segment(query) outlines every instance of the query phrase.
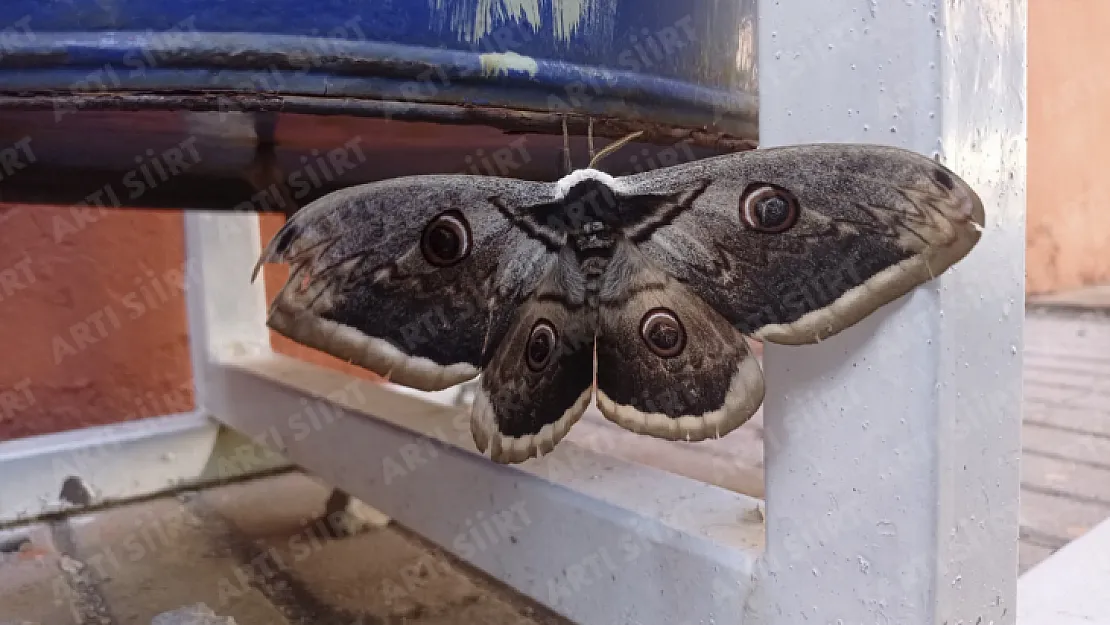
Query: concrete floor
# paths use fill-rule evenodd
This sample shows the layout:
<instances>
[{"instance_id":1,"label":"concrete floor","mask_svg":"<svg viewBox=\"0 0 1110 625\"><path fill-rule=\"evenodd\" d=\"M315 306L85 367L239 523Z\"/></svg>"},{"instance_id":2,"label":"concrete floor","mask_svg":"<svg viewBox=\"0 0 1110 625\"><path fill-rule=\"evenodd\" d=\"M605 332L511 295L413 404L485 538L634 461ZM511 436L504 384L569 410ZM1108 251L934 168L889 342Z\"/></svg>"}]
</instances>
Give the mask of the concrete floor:
<instances>
[{"instance_id":1,"label":"concrete floor","mask_svg":"<svg viewBox=\"0 0 1110 625\"><path fill-rule=\"evenodd\" d=\"M292 472L175 496L168 496L0 533L0 580L0 624L31 623L38 625L187 625L236 623L240 625L561 625L567 623L436 551L395 525L369 526L349 538L329 538L320 517L330 489L300 473Z\"/></svg>"}]
</instances>

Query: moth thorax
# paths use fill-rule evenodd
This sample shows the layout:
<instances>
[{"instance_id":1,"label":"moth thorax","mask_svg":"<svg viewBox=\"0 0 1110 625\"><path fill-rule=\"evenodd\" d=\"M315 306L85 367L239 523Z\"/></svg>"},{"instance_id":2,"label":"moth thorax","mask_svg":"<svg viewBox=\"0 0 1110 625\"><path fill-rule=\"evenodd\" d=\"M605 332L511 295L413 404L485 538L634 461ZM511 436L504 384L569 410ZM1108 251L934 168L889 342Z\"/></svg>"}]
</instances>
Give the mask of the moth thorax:
<instances>
[{"instance_id":1,"label":"moth thorax","mask_svg":"<svg viewBox=\"0 0 1110 625\"><path fill-rule=\"evenodd\" d=\"M586 179L569 188L564 197L560 200L563 220L570 232L581 232L591 228L595 231L607 225L614 225L619 221L618 199L611 187L601 180Z\"/></svg>"}]
</instances>

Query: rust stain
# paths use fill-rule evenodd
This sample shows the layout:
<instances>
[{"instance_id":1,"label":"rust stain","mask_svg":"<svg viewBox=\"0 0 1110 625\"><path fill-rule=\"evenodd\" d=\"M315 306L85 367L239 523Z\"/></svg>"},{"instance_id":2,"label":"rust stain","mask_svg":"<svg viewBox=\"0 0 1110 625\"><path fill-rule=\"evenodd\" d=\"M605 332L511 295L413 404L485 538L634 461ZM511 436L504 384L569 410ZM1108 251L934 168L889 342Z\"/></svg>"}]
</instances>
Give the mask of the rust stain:
<instances>
[{"instance_id":1,"label":"rust stain","mask_svg":"<svg viewBox=\"0 0 1110 625\"><path fill-rule=\"evenodd\" d=\"M271 112L318 115L322 117L338 115L459 125L486 126L504 131L561 134L564 119L572 133L584 134L591 119L595 136L618 139L637 131L643 131L640 141L670 145L685 140L696 145L730 151L755 149L755 139L726 132L626 118L463 104L447 105L408 103L403 113L393 108L394 102L377 100L307 96L276 96L246 93L188 93L171 95L139 92L73 94L69 93L49 93L11 97L0 94L0 109L25 110L53 110L62 106L68 110L95 111L138 111L161 110L222 111L229 106L240 112Z\"/></svg>"}]
</instances>

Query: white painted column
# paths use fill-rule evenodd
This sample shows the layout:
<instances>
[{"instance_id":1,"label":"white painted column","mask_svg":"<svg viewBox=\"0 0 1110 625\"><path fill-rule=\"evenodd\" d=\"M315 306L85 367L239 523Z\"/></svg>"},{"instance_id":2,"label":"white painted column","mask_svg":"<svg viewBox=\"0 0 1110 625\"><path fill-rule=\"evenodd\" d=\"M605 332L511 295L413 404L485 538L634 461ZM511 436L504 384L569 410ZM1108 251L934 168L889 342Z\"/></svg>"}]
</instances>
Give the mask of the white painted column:
<instances>
[{"instance_id":1,"label":"white painted column","mask_svg":"<svg viewBox=\"0 0 1110 625\"><path fill-rule=\"evenodd\" d=\"M1024 290L1026 0L947 0L940 2L841 0L806 2L778 0L759 3L760 146L832 141L890 144L940 158L980 193L986 207L986 230L975 250L947 273L821 345L802 347L767 346L766 357L767 549L747 622L917 625L1014 623L1016 593L1021 395L1021 355Z\"/></svg>"},{"instance_id":2,"label":"white painted column","mask_svg":"<svg viewBox=\"0 0 1110 625\"><path fill-rule=\"evenodd\" d=\"M222 371L213 365L229 358L270 353L269 332L265 324L267 306L264 283L261 274L255 283L251 284L251 273L261 251L259 216L254 213L209 212L191 211L184 214L187 262L187 279L186 298L191 352L198 410L208 410L221 403L215 401L214 393L220 392Z\"/></svg>"}]
</instances>

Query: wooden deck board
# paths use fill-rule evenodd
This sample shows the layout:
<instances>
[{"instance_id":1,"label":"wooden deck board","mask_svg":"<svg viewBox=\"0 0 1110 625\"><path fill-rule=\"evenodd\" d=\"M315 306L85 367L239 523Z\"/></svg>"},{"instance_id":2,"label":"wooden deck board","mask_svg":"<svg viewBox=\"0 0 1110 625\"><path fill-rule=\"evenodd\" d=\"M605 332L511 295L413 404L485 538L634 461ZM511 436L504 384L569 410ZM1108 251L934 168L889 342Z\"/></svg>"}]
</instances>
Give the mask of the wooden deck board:
<instances>
[{"instance_id":1,"label":"wooden deck board","mask_svg":"<svg viewBox=\"0 0 1110 625\"><path fill-rule=\"evenodd\" d=\"M1069 497L1039 492L1027 488L1022 492L1020 519L1022 527L1036 532L1041 536L1050 537L1061 544L1079 537L1110 515L1110 508L1095 504L1075 500ZM1040 541L1048 544L1054 541Z\"/></svg>"},{"instance_id":2,"label":"wooden deck board","mask_svg":"<svg viewBox=\"0 0 1110 625\"><path fill-rule=\"evenodd\" d=\"M1039 409L1074 409L1088 413L1092 421L1102 424L1106 419L1110 419L1110 415L1107 411L1110 406L1110 397L1097 395L1084 390L1047 389L1038 385L1026 383L1024 391L1024 403L1028 407L1027 412L1035 412ZM1090 431L1098 431L1096 428Z\"/></svg>"},{"instance_id":3,"label":"wooden deck board","mask_svg":"<svg viewBox=\"0 0 1110 625\"><path fill-rule=\"evenodd\" d=\"M1018 554L1019 560L1019 569L1025 571L1054 553L1055 549L1048 548L1023 542L1019 543L1019 550Z\"/></svg>"},{"instance_id":4,"label":"wooden deck board","mask_svg":"<svg viewBox=\"0 0 1110 625\"><path fill-rule=\"evenodd\" d=\"M1110 438L1102 438L1056 428L1042 426L1036 423L1026 422L1023 427L1023 450L1027 453L1036 453L1043 456L1072 461L1092 467L1110 470Z\"/></svg>"},{"instance_id":5,"label":"wooden deck board","mask_svg":"<svg viewBox=\"0 0 1110 625\"><path fill-rule=\"evenodd\" d=\"M1107 515L1110 516L1110 469L1091 467L1071 461L1050 458L1028 453L1022 456L1022 483L1025 488L1036 488L1044 492L1058 492L1077 501L1087 501L1107 506Z\"/></svg>"}]
</instances>

